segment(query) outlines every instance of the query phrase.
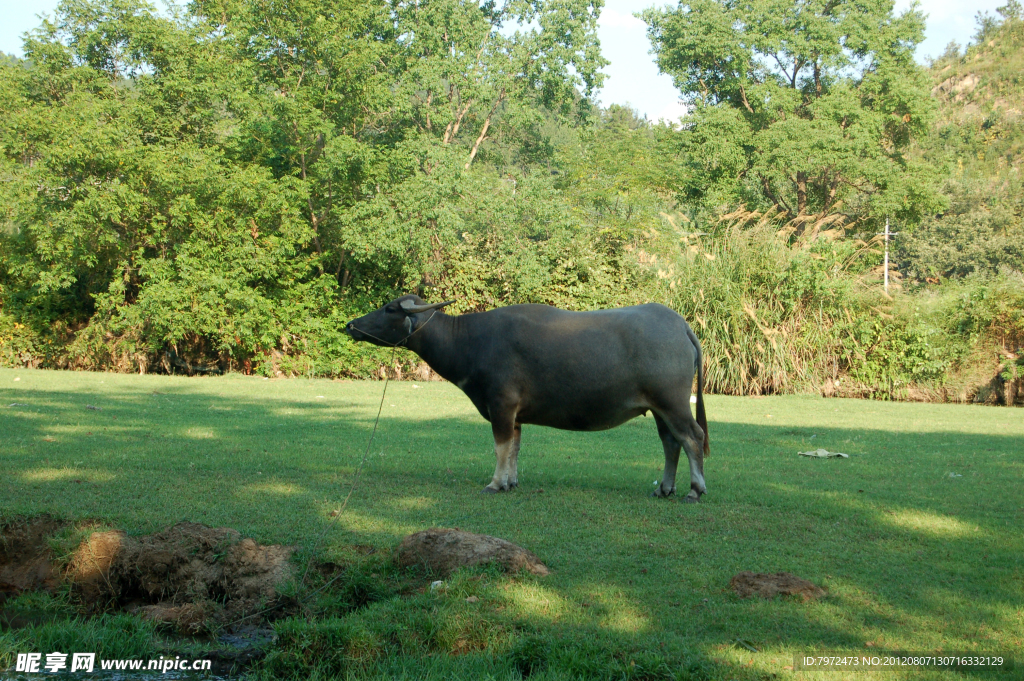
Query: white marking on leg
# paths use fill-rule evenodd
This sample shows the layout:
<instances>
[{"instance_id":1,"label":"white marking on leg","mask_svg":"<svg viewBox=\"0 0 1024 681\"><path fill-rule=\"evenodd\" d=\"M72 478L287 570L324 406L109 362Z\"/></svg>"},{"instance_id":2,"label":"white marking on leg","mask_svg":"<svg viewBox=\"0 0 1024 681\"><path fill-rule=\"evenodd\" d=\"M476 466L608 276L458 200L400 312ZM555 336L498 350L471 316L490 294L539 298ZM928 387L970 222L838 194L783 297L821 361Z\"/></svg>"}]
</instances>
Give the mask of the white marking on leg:
<instances>
[{"instance_id":1,"label":"white marking on leg","mask_svg":"<svg viewBox=\"0 0 1024 681\"><path fill-rule=\"evenodd\" d=\"M689 458L690 465L691 479L691 483L696 485L701 494L705 493L706 491L705 481L703 476L698 467L698 461L694 458Z\"/></svg>"},{"instance_id":2,"label":"white marking on leg","mask_svg":"<svg viewBox=\"0 0 1024 681\"><path fill-rule=\"evenodd\" d=\"M504 490L509 488L509 482L511 471L511 456L513 443L510 439L507 443L495 443L496 463L496 469L491 483L489 487L500 490Z\"/></svg>"}]
</instances>

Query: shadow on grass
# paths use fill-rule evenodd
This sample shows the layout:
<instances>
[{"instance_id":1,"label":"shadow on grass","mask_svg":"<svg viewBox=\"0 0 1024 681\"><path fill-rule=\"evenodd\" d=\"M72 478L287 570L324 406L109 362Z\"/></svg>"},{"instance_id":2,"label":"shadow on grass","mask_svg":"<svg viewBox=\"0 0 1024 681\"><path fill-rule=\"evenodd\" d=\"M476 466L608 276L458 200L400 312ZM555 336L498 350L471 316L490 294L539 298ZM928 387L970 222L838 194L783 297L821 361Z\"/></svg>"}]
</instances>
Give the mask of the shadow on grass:
<instances>
[{"instance_id":1,"label":"shadow on grass","mask_svg":"<svg viewBox=\"0 0 1024 681\"><path fill-rule=\"evenodd\" d=\"M1024 594L1024 521L1020 488L1024 464L1020 438L993 434L967 436L951 428L902 436L873 423L874 430L711 423L713 454L705 464L710 493L698 507L646 497L660 471L661 453L652 420L639 419L611 432L582 434L527 427L520 462L521 489L495 498L478 494L493 469L489 426L465 404L445 418L384 415L349 507L332 519L357 475L376 412L376 386L346 400L341 386L328 398L271 400L233 395L200 394L185 386L128 392L23 390L3 392L3 464L0 511L7 514L49 512L69 518L97 518L133 532L149 532L180 520L231 526L264 541L310 544L326 530L325 554L346 542L392 546L405 534L437 524L502 536L530 548L555 570L555 575L528 588L510 587L509 604L524 631L543 632L535 646L578 647L584 659L589 631L623 655L650 648L658 659L689 659L682 671L695 676L765 676L792 664L793 652L905 650L1020 653ZM740 600L728 587L730 576L744 570L794 573L828 588L830 596L818 603ZM795 451L815 448L809 437L851 454L851 459L821 461L798 458ZM528 636L507 654L524 659L518 673L531 670ZM438 410L429 398L420 398L413 412L432 415ZM956 675L988 675L982 670L959 670Z\"/></svg>"}]
</instances>

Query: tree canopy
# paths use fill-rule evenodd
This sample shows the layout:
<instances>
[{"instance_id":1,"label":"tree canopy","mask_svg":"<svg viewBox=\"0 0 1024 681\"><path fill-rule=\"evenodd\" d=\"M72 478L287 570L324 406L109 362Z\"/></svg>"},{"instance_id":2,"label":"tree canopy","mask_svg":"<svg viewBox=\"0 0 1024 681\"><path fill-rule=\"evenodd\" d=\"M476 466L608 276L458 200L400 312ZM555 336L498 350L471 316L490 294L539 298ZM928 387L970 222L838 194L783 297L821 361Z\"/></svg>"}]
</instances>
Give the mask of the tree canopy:
<instances>
[{"instance_id":1,"label":"tree canopy","mask_svg":"<svg viewBox=\"0 0 1024 681\"><path fill-rule=\"evenodd\" d=\"M488 288L474 278L505 278L508 295L558 296L554 268L546 260L585 243L568 237L579 226L563 204L545 205L551 187L549 136L584 123L592 109L590 97L601 80L596 24L600 4L584 0L513 0L505 3L423 2L202 0L162 16L142 0L63 0L53 21L47 22L25 42L26 58L0 64L2 170L4 287L13 296L5 303L70 336L88 324L91 333L76 333L83 352L97 336L123 338L128 354L151 355L166 344L192 346L241 360L287 344L290 331L335 314L338 291L371 296L427 285ZM473 274L451 264L471 243L490 243L486 260L505 259L504 265ZM478 295L465 302L470 309L490 299Z\"/></svg>"},{"instance_id":2,"label":"tree canopy","mask_svg":"<svg viewBox=\"0 0 1024 681\"><path fill-rule=\"evenodd\" d=\"M680 182L682 195L713 206L742 202L757 208L770 206L790 216L841 210L862 220L891 215L903 221L916 221L941 203L929 188L934 184L931 170L906 155L911 141L927 131L932 112L925 71L913 61L913 49L923 38L924 18L916 6L895 17L892 1L810 0L783 3L776 0L695 0L670 8L642 11L661 71L669 74L692 107L679 142L684 168Z\"/></svg>"}]
</instances>

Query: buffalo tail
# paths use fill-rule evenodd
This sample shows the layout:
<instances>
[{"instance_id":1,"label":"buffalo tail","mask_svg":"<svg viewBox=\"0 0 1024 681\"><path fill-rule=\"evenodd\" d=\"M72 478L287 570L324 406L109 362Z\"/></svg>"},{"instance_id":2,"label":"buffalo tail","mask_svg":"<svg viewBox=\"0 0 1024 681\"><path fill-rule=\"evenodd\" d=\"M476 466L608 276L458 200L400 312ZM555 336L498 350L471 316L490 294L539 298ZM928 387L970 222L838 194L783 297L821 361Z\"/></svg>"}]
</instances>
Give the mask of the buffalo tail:
<instances>
[{"instance_id":1,"label":"buffalo tail","mask_svg":"<svg viewBox=\"0 0 1024 681\"><path fill-rule=\"evenodd\" d=\"M696 352L697 378L697 404L696 419L698 424L702 429L704 434L703 451L705 457L709 456L710 451L707 421L703 397L703 385L704 381L703 370L703 360L701 347L698 340L690 329L689 335Z\"/></svg>"}]
</instances>

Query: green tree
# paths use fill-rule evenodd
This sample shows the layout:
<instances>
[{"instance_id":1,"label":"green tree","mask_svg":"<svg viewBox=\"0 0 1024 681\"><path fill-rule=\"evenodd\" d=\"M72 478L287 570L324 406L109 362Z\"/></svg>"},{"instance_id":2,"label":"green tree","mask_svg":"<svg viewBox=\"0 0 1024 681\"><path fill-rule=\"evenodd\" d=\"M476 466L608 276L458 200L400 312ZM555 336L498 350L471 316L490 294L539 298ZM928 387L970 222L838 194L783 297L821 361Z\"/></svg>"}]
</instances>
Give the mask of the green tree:
<instances>
[{"instance_id":1,"label":"green tree","mask_svg":"<svg viewBox=\"0 0 1024 681\"><path fill-rule=\"evenodd\" d=\"M772 207L789 216L840 211L862 219L890 215L902 221L916 221L939 203L930 169L906 156L911 140L925 133L932 110L924 71L913 62L913 50L923 37L924 17L915 7L895 17L891 0L863 4L846 0L756 0L741 3L730 0L695 0L670 8L642 12L661 70L671 75L692 108L678 141L685 162L679 188L684 197L712 206L741 202L756 208Z\"/></svg>"},{"instance_id":2,"label":"green tree","mask_svg":"<svg viewBox=\"0 0 1024 681\"><path fill-rule=\"evenodd\" d=\"M277 94L251 87L251 68L235 59L224 39L211 39L210 25L175 17L160 17L142 1L119 0L103 3L68 0L60 5L55 22L45 24L26 44L26 61L0 65L0 87L4 92L0 138L6 182L2 186L6 235L2 240L5 307L57 342L75 338L72 362L142 369L165 348L192 349L208 358L240 362L278 346L283 332L313 311L319 315L330 309L330 283L319 271L315 227L305 217L307 189L299 179L252 160L232 158L236 133Z\"/></svg>"},{"instance_id":3,"label":"green tree","mask_svg":"<svg viewBox=\"0 0 1024 681\"><path fill-rule=\"evenodd\" d=\"M978 15L978 34L963 54L955 45L931 64L932 94L938 105L938 119L916 153L931 165L950 167L942 186L950 204L941 214L927 217L911 235L903 235L897 242L896 260L904 274L922 280L943 277L963 277L976 272L992 274L1008 268L1024 272L1024 185L1019 168L1024 145L1024 122L1018 113L1024 105L1024 26L1020 4L1012 1L997 10L1000 18Z\"/></svg>"},{"instance_id":4,"label":"green tree","mask_svg":"<svg viewBox=\"0 0 1024 681\"><path fill-rule=\"evenodd\" d=\"M583 129L572 143L560 145L557 156L561 175L557 183L588 215L588 219L622 239L627 239L639 228L647 227L669 196L665 190L665 168L672 163L663 157L664 146L658 137L666 131L664 127L651 124L632 109L618 105L612 105L596 116L592 124Z\"/></svg>"},{"instance_id":5,"label":"green tree","mask_svg":"<svg viewBox=\"0 0 1024 681\"><path fill-rule=\"evenodd\" d=\"M601 58L595 32L600 0L510 0L506 3L333 1L199 0L162 16L143 0L63 0L55 15L25 42L26 60L0 58L0 324L0 339L16 329L20 348L51 346L51 363L143 369L169 347L193 359L240 363L330 347L329 371L341 371L335 359L353 360L334 328L348 306L373 304L401 289L430 284L471 292L470 308L502 299L598 304L616 281L597 232L576 217L551 177L555 140L582 124L591 110L589 95L600 83Z\"/></svg>"},{"instance_id":6,"label":"green tree","mask_svg":"<svg viewBox=\"0 0 1024 681\"><path fill-rule=\"evenodd\" d=\"M392 2L389 6L389 52L382 60L391 84L389 103L355 137L372 145L372 157L381 161L361 201L337 209L333 214L339 228L337 246L358 290L387 283L390 291L436 281L449 261L441 254L457 247L467 233L481 237L498 226L493 219L464 221L466 215L478 215L479 201L489 201L474 173L498 195L505 186L537 186L533 167L551 158L552 150L543 141L555 127L579 125L590 111L590 94L601 84L600 68L603 64L595 31L601 0L510 0L501 4L437 0L430 2ZM532 197L516 194L516 203L529 202Z\"/></svg>"}]
</instances>

